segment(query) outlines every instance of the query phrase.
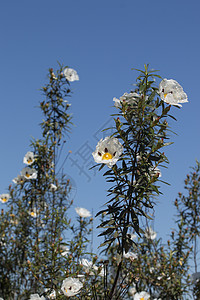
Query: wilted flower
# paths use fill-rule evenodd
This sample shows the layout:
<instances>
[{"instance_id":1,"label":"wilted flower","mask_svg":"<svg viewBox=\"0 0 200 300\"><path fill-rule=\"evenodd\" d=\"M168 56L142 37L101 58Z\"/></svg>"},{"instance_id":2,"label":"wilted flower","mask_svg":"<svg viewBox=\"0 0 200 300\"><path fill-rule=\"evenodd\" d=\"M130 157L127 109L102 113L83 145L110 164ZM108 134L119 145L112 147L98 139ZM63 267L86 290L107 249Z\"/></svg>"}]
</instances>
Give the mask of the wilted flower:
<instances>
[{"instance_id":1,"label":"wilted flower","mask_svg":"<svg viewBox=\"0 0 200 300\"><path fill-rule=\"evenodd\" d=\"M35 160L34 155L34 153L29 151L30 152L27 152L23 159L23 163L28 164L26 165L31 165L34 161Z\"/></svg>"},{"instance_id":2,"label":"wilted flower","mask_svg":"<svg viewBox=\"0 0 200 300\"><path fill-rule=\"evenodd\" d=\"M37 172L34 168L26 167L22 169L21 174L23 176L27 179L36 179L37 177Z\"/></svg>"},{"instance_id":3,"label":"wilted flower","mask_svg":"<svg viewBox=\"0 0 200 300\"><path fill-rule=\"evenodd\" d=\"M129 295L133 297L136 292L136 287L134 286L132 287L130 287L128 291Z\"/></svg>"},{"instance_id":4,"label":"wilted flower","mask_svg":"<svg viewBox=\"0 0 200 300\"><path fill-rule=\"evenodd\" d=\"M105 140L102 139L99 141L96 147L96 149L92 154L94 158L95 162L99 163L103 163L105 164L110 168L117 162L119 158L123 151L123 147L122 145L117 138L111 137L109 136L104 139Z\"/></svg>"},{"instance_id":5,"label":"wilted flower","mask_svg":"<svg viewBox=\"0 0 200 300\"><path fill-rule=\"evenodd\" d=\"M87 210L87 209L79 207L76 207L75 209L77 214L81 217L86 218L86 217L90 217L91 215L90 211Z\"/></svg>"},{"instance_id":6,"label":"wilted flower","mask_svg":"<svg viewBox=\"0 0 200 300\"><path fill-rule=\"evenodd\" d=\"M97 274L102 277L104 277L104 273L106 273L106 268L105 270L103 265L102 265L98 267L97 268L96 270L98 271Z\"/></svg>"},{"instance_id":7,"label":"wilted flower","mask_svg":"<svg viewBox=\"0 0 200 300\"><path fill-rule=\"evenodd\" d=\"M168 104L180 106L182 106L182 105L178 103L183 103L188 102L187 98L187 94L183 91L183 89L180 84L176 81L172 79L166 80L168 79L164 79L160 82L159 89L159 94L162 100Z\"/></svg>"},{"instance_id":8,"label":"wilted flower","mask_svg":"<svg viewBox=\"0 0 200 300\"><path fill-rule=\"evenodd\" d=\"M114 257L116 261L117 265L121 262L122 258L122 255L118 253L117 253L115 257Z\"/></svg>"},{"instance_id":9,"label":"wilted flower","mask_svg":"<svg viewBox=\"0 0 200 300\"><path fill-rule=\"evenodd\" d=\"M74 69L70 68L65 68L63 72L66 79L71 82L79 80L79 77L77 73Z\"/></svg>"},{"instance_id":10,"label":"wilted flower","mask_svg":"<svg viewBox=\"0 0 200 300\"><path fill-rule=\"evenodd\" d=\"M122 105L122 103L132 104L137 102L137 99L141 98L140 97L140 95L134 92L128 93L127 92L123 94L119 99L115 97L113 99L114 103L115 101L114 105L116 108L120 108Z\"/></svg>"},{"instance_id":11,"label":"wilted flower","mask_svg":"<svg viewBox=\"0 0 200 300\"><path fill-rule=\"evenodd\" d=\"M47 292L48 293L50 291L50 294L48 294L48 299L56 299L56 293L55 290L51 290L51 289L49 289L49 288L45 289L45 292ZM51 291L50 290L51 290Z\"/></svg>"},{"instance_id":12,"label":"wilted flower","mask_svg":"<svg viewBox=\"0 0 200 300\"><path fill-rule=\"evenodd\" d=\"M131 240L137 239L135 238L137 237L136 234L132 233L130 239L131 237Z\"/></svg>"},{"instance_id":13,"label":"wilted flower","mask_svg":"<svg viewBox=\"0 0 200 300\"><path fill-rule=\"evenodd\" d=\"M53 192L57 190L57 186L55 184L51 183L50 187L50 191L52 191Z\"/></svg>"},{"instance_id":14,"label":"wilted flower","mask_svg":"<svg viewBox=\"0 0 200 300\"><path fill-rule=\"evenodd\" d=\"M11 181L13 181L13 182L17 184L21 184L24 183L24 176L20 175L19 175Z\"/></svg>"},{"instance_id":15,"label":"wilted flower","mask_svg":"<svg viewBox=\"0 0 200 300\"><path fill-rule=\"evenodd\" d=\"M51 74L53 79L57 80L58 79L55 75L53 71Z\"/></svg>"},{"instance_id":16,"label":"wilted flower","mask_svg":"<svg viewBox=\"0 0 200 300\"><path fill-rule=\"evenodd\" d=\"M192 281L196 281L200 279L200 272L195 272L197 273L193 273L191 276Z\"/></svg>"},{"instance_id":17,"label":"wilted flower","mask_svg":"<svg viewBox=\"0 0 200 300\"><path fill-rule=\"evenodd\" d=\"M104 275L104 273L103 266L98 267L94 264L93 263L92 261L88 261L87 259L82 259L81 258L80 263L83 267L85 272L89 274L90 275L94 275L96 274L103 277Z\"/></svg>"},{"instance_id":18,"label":"wilted flower","mask_svg":"<svg viewBox=\"0 0 200 300\"><path fill-rule=\"evenodd\" d=\"M30 296L30 300L45 300L45 297L42 296L41 298L38 294L31 294Z\"/></svg>"},{"instance_id":19,"label":"wilted flower","mask_svg":"<svg viewBox=\"0 0 200 300\"><path fill-rule=\"evenodd\" d=\"M133 299L136 300L149 300L150 298L150 296L147 292L143 291L135 294Z\"/></svg>"},{"instance_id":20,"label":"wilted flower","mask_svg":"<svg viewBox=\"0 0 200 300\"><path fill-rule=\"evenodd\" d=\"M155 268L154 267L150 267L149 272L150 270L151 275L155 270Z\"/></svg>"},{"instance_id":21,"label":"wilted flower","mask_svg":"<svg viewBox=\"0 0 200 300\"><path fill-rule=\"evenodd\" d=\"M126 253L124 251L123 256L124 258L129 259L132 261L133 261L133 260L138 258L137 254L134 253L130 251Z\"/></svg>"},{"instance_id":22,"label":"wilted flower","mask_svg":"<svg viewBox=\"0 0 200 300\"><path fill-rule=\"evenodd\" d=\"M17 220L15 215L14 214L10 214L11 220L10 218L10 223L16 225L18 225L19 221Z\"/></svg>"},{"instance_id":23,"label":"wilted flower","mask_svg":"<svg viewBox=\"0 0 200 300\"><path fill-rule=\"evenodd\" d=\"M95 266L92 261L88 261L88 260L83 258L83 259L80 260L80 264L84 266L83 267L86 273L89 273L89 275L94 275L94 273L95 272L91 271L99 268Z\"/></svg>"},{"instance_id":24,"label":"wilted flower","mask_svg":"<svg viewBox=\"0 0 200 300\"><path fill-rule=\"evenodd\" d=\"M77 278L73 278L69 277L70 278L67 278L63 281L61 289L66 296L70 297L75 295L78 294L83 286L83 285Z\"/></svg>"},{"instance_id":25,"label":"wilted flower","mask_svg":"<svg viewBox=\"0 0 200 300\"><path fill-rule=\"evenodd\" d=\"M62 249L61 255L64 256L68 255L70 251L69 247L65 246L66 245L61 245L61 251Z\"/></svg>"},{"instance_id":26,"label":"wilted flower","mask_svg":"<svg viewBox=\"0 0 200 300\"><path fill-rule=\"evenodd\" d=\"M157 234L151 227L147 227L145 230L144 236L148 239L153 240L156 238Z\"/></svg>"},{"instance_id":27,"label":"wilted flower","mask_svg":"<svg viewBox=\"0 0 200 300\"><path fill-rule=\"evenodd\" d=\"M0 201L3 203L5 203L9 200L10 196L9 194L1 194L0 197Z\"/></svg>"},{"instance_id":28,"label":"wilted flower","mask_svg":"<svg viewBox=\"0 0 200 300\"><path fill-rule=\"evenodd\" d=\"M6 246L5 238L2 237L0 240L0 246Z\"/></svg>"},{"instance_id":29,"label":"wilted flower","mask_svg":"<svg viewBox=\"0 0 200 300\"><path fill-rule=\"evenodd\" d=\"M157 280L161 281L159 280L161 280L165 277L166 280L170 280L172 278L170 276L166 277L165 274L161 273L163 274L159 276L158 275Z\"/></svg>"},{"instance_id":30,"label":"wilted flower","mask_svg":"<svg viewBox=\"0 0 200 300\"><path fill-rule=\"evenodd\" d=\"M161 177L162 175L162 174L159 168L157 167L151 167L150 170L150 175L153 176Z\"/></svg>"}]
</instances>

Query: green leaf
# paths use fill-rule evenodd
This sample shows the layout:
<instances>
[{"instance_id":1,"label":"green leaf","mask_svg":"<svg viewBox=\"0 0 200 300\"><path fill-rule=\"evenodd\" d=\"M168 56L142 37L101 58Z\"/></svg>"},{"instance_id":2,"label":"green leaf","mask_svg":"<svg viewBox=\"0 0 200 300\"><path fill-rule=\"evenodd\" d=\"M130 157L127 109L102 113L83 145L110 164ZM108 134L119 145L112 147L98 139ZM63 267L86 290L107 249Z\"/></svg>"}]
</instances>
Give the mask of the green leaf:
<instances>
[{"instance_id":1,"label":"green leaf","mask_svg":"<svg viewBox=\"0 0 200 300\"><path fill-rule=\"evenodd\" d=\"M108 235L114 232L112 231L115 231L115 228L113 228L109 227L108 229L103 232L97 235L100 237L101 236Z\"/></svg>"},{"instance_id":2,"label":"green leaf","mask_svg":"<svg viewBox=\"0 0 200 300\"><path fill-rule=\"evenodd\" d=\"M133 225L133 227L137 234L140 235L139 230L139 221L137 216L133 210L132 208L131 211L131 217Z\"/></svg>"}]
</instances>

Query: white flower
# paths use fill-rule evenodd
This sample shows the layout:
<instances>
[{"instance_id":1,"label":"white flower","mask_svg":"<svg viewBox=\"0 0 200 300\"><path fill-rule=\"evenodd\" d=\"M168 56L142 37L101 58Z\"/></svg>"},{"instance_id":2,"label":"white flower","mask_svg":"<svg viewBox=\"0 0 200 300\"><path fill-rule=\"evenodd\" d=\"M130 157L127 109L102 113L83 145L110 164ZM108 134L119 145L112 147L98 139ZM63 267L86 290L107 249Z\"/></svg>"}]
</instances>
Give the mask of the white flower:
<instances>
[{"instance_id":1,"label":"white flower","mask_svg":"<svg viewBox=\"0 0 200 300\"><path fill-rule=\"evenodd\" d=\"M109 136L104 139L105 140L102 139L99 141L96 147L96 149L92 154L95 161L95 162L99 163L103 163L105 164L110 168L117 162L119 158L123 151L123 147L121 143L119 142L117 138L111 137Z\"/></svg>"},{"instance_id":2,"label":"white flower","mask_svg":"<svg viewBox=\"0 0 200 300\"><path fill-rule=\"evenodd\" d=\"M28 211L28 214L32 217L36 218L37 216L37 209L35 208L31 209L33 210Z\"/></svg>"},{"instance_id":3,"label":"white flower","mask_svg":"<svg viewBox=\"0 0 200 300\"><path fill-rule=\"evenodd\" d=\"M36 179L37 177L37 172L34 168L26 167L22 169L21 174L23 176L27 179Z\"/></svg>"},{"instance_id":4,"label":"white flower","mask_svg":"<svg viewBox=\"0 0 200 300\"><path fill-rule=\"evenodd\" d=\"M63 72L66 79L71 82L78 80L79 80L79 77L77 73L74 69L70 68L65 68Z\"/></svg>"},{"instance_id":5,"label":"white flower","mask_svg":"<svg viewBox=\"0 0 200 300\"><path fill-rule=\"evenodd\" d=\"M15 184L22 184L24 181L24 176L20 175L17 176L17 177L12 180Z\"/></svg>"},{"instance_id":6,"label":"white flower","mask_svg":"<svg viewBox=\"0 0 200 300\"><path fill-rule=\"evenodd\" d=\"M62 252L61 253L62 256L67 256L68 255L70 251L69 247L65 246L66 245L61 245Z\"/></svg>"},{"instance_id":7,"label":"white flower","mask_svg":"<svg viewBox=\"0 0 200 300\"><path fill-rule=\"evenodd\" d=\"M156 238L157 234L151 227L147 227L145 230L144 236L148 239L153 240Z\"/></svg>"},{"instance_id":8,"label":"white flower","mask_svg":"<svg viewBox=\"0 0 200 300\"><path fill-rule=\"evenodd\" d=\"M30 296L30 300L45 300L45 297L42 296L41 298L38 294L31 294Z\"/></svg>"},{"instance_id":9,"label":"white flower","mask_svg":"<svg viewBox=\"0 0 200 300\"><path fill-rule=\"evenodd\" d=\"M120 108L122 105L122 103L126 103L130 105L131 104L136 103L137 101L140 97L140 95L134 92L128 93L127 92L123 94L119 99L115 97L113 99L114 103L115 101L114 105L116 108Z\"/></svg>"},{"instance_id":10,"label":"white flower","mask_svg":"<svg viewBox=\"0 0 200 300\"><path fill-rule=\"evenodd\" d=\"M167 103L173 105L182 106L182 105L178 103L183 103L188 102L187 98L187 94L183 91L183 89L180 84L176 81L172 79L166 80L168 79L163 79L160 83L159 88L159 92L158 92L162 100Z\"/></svg>"},{"instance_id":11,"label":"white flower","mask_svg":"<svg viewBox=\"0 0 200 300\"><path fill-rule=\"evenodd\" d=\"M90 211L87 210L87 209L79 207L76 207L75 209L77 214L81 217L86 218L86 217L90 217L91 215Z\"/></svg>"},{"instance_id":12,"label":"white flower","mask_svg":"<svg viewBox=\"0 0 200 300\"><path fill-rule=\"evenodd\" d=\"M57 186L55 184L51 183L50 187L50 191L53 192L57 190Z\"/></svg>"},{"instance_id":13,"label":"white flower","mask_svg":"<svg viewBox=\"0 0 200 300\"><path fill-rule=\"evenodd\" d=\"M23 163L28 164L26 165L31 165L34 161L35 160L34 155L34 153L29 151L29 152L26 153L23 159Z\"/></svg>"},{"instance_id":14,"label":"white flower","mask_svg":"<svg viewBox=\"0 0 200 300\"><path fill-rule=\"evenodd\" d=\"M5 203L9 200L10 196L9 194L1 194L0 197L0 202Z\"/></svg>"},{"instance_id":15,"label":"white flower","mask_svg":"<svg viewBox=\"0 0 200 300\"><path fill-rule=\"evenodd\" d=\"M147 292L143 291L135 294L133 299L136 300L149 300L150 298L150 296Z\"/></svg>"},{"instance_id":16,"label":"white flower","mask_svg":"<svg viewBox=\"0 0 200 300\"><path fill-rule=\"evenodd\" d=\"M67 278L63 281L61 289L66 296L70 297L75 295L78 294L83 286L83 285L77 278L73 278L69 277L70 278Z\"/></svg>"},{"instance_id":17,"label":"white flower","mask_svg":"<svg viewBox=\"0 0 200 300\"><path fill-rule=\"evenodd\" d=\"M129 259L132 261L133 261L133 260L138 258L137 254L134 253L130 251L126 253L124 251L123 256L124 258Z\"/></svg>"}]
</instances>

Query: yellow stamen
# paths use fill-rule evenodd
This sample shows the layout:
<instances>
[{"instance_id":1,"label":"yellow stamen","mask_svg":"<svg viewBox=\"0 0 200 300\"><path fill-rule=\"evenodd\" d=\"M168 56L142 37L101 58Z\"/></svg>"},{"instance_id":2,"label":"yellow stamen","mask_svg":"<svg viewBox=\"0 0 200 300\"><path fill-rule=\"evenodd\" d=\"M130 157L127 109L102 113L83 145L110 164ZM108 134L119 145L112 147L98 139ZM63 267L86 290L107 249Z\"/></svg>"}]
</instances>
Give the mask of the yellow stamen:
<instances>
[{"instance_id":1,"label":"yellow stamen","mask_svg":"<svg viewBox=\"0 0 200 300\"><path fill-rule=\"evenodd\" d=\"M8 199L6 198L2 198L2 199L3 202L7 202Z\"/></svg>"},{"instance_id":2,"label":"yellow stamen","mask_svg":"<svg viewBox=\"0 0 200 300\"><path fill-rule=\"evenodd\" d=\"M32 159L30 158L26 161L29 163L33 162L32 161Z\"/></svg>"},{"instance_id":3,"label":"yellow stamen","mask_svg":"<svg viewBox=\"0 0 200 300\"><path fill-rule=\"evenodd\" d=\"M139 299L141 300L146 300L143 298L143 297Z\"/></svg>"},{"instance_id":4,"label":"yellow stamen","mask_svg":"<svg viewBox=\"0 0 200 300\"><path fill-rule=\"evenodd\" d=\"M26 177L29 178L30 176L30 174L28 173L26 173Z\"/></svg>"},{"instance_id":5,"label":"yellow stamen","mask_svg":"<svg viewBox=\"0 0 200 300\"><path fill-rule=\"evenodd\" d=\"M107 160L112 159L113 156L111 156L113 155L108 152L104 154L102 158L103 160Z\"/></svg>"},{"instance_id":6,"label":"yellow stamen","mask_svg":"<svg viewBox=\"0 0 200 300\"><path fill-rule=\"evenodd\" d=\"M166 92L164 95L164 98L166 98L167 94Z\"/></svg>"}]
</instances>

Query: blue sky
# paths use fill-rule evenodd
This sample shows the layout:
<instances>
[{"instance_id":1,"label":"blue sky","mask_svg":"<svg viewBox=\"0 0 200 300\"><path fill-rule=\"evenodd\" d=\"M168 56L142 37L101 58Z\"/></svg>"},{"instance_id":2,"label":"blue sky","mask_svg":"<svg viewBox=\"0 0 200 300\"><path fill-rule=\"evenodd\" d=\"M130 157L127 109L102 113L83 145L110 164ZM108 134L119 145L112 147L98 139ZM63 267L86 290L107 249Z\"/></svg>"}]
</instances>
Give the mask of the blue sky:
<instances>
[{"instance_id":1,"label":"blue sky","mask_svg":"<svg viewBox=\"0 0 200 300\"><path fill-rule=\"evenodd\" d=\"M181 84L188 95L189 103L184 104L181 109L172 108L173 115L177 118L177 122L171 122L172 128L177 134L172 137L173 144L165 151L170 161L169 168L162 171L163 179L169 182L171 186L162 186L163 195L160 199L156 212L155 230L165 239L169 230L173 225L173 208L172 203L178 192L183 190L184 179L189 170L190 166L194 166L196 158L200 160L199 113L200 106L199 99L200 40L199 36L200 22L199 15L200 5L199 1L153 1L113 0L106 1L82 0L67 1L63 0L8 1L1 2L0 17L1 39L0 73L1 91L1 115L0 122L1 154L0 158L1 174L0 189L2 193L6 192L9 184L24 166L22 160L25 153L30 150L29 146L31 137L40 137L40 129L38 125L41 121L41 114L37 106L42 99L39 89L47 80L46 75L49 67L57 68L57 61L76 69L80 77L80 81L72 84L73 94L71 100L74 126L70 138L67 142L65 151L73 150L65 166L65 171L73 180L76 191L74 207L79 206L93 210L95 214L106 201L106 190L108 186L105 182L101 172L96 174L86 168L87 162L79 161L79 167L84 166L84 171L88 175L80 174L78 167L72 165L72 160L79 159L78 151L86 145L91 149L95 149L100 128L111 121L109 115L115 112L112 99L130 91L137 75L131 68L137 68L142 69L145 63L158 70L160 75L169 79L173 78ZM88 165L92 160L92 156L88 160Z\"/></svg>"}]
</instances>

